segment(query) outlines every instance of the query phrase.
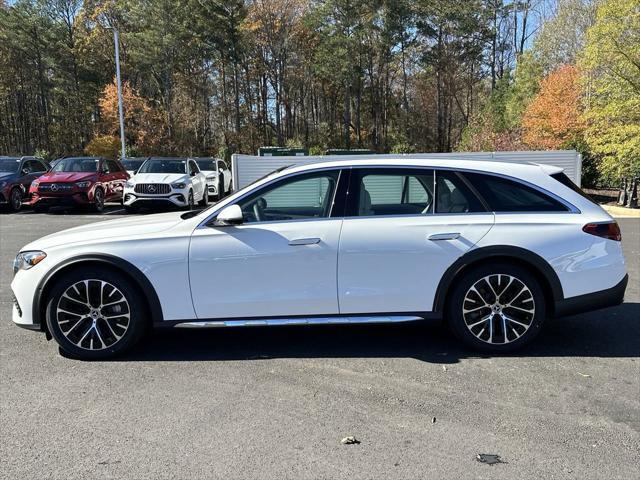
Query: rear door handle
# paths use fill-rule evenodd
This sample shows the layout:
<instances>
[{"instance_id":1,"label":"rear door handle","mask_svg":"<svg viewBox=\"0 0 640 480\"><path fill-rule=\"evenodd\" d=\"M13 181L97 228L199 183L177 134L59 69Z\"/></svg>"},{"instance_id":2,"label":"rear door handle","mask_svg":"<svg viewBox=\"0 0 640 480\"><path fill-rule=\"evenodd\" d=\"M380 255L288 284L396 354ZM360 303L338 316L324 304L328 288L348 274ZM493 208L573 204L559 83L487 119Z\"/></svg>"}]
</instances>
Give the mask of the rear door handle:
<instances>
[{"instance_id":1,"label":"rear door handle","mask_svg":"<svg viewBox=\"0 0 640 480\"><path fill-rule=\"evenodd\" d=\"M321 238L317 238L315 237L313 238L308 238L294 239L289 242L290 247L291 246L310 245L321 243L320 242Z\"/></svg>"},{"instance_id":2,"label":"rear door handle","mask_svg":"<svg viewBox=\"0 0 640 480\"><path fill-rule=\"evenodd\" d=\"M440 233L432 234L428 236L428 239L432 241L448 240L452 240L456 239L460 237L460 233L458 232L449 232L445 233Z\"/></svg>"}]
</instances>

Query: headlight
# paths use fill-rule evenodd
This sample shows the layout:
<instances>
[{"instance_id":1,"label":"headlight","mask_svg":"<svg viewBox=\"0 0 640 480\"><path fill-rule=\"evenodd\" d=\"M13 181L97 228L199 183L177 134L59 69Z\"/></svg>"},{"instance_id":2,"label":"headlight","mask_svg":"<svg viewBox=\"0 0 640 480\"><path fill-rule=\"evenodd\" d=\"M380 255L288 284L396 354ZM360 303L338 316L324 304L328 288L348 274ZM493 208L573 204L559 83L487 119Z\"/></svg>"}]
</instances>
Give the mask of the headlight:
<instances>
[{"instance_id":1,"label":"headlight","mask_svg":"<svg viewBox=\"0 0 640 480\"><path fill-rule=\"evenodd\" d=\"M133 181L129 180L127 180L125 184L125 187L128 188L133 188L135 184Z\"/></svg>"},{"instance_id":2,"label":"headlight","mask_svg":"<svg viewBox=\"0 0 640 480\"><path fill-rule=\"evenodd\" d=\"M31 187L36 188L39 186L39 182L38 180L34 180L31 184Z\"/></svg>"},{"instance_id":3,"label":"headlight","mask_svg":"<svg viewBox=\"0 0 640 480\"><path fill-rule=\"evenodd\" d=\"M80 182L76 182L75 186L76 185L79 188L87 188L91 186L91 182L89 181L82 181Z\"/></svg>"},{"instance_id":4,"label":"headlight","mask_svg":"<svg viewBox=\"0 0 640 480\"><path fill-rule=\"evenodd\" d=\"M13 263L13 268L14 274L21 270L27 270L39 263L46 258L46 253L39 251L28 251L24 252L20 252L16 257Z\"/></svg>"},{"instance_id":5,"label":"headlight","mask_svg":"<svg viewBox=\"0 0 640 480\"><path fill-rule=\"evenodd\" d=\"M184 183L175 183L171 184L171 187L175 189L182 189L186 188L186 184Z\"/></svg>"}]
</instances>

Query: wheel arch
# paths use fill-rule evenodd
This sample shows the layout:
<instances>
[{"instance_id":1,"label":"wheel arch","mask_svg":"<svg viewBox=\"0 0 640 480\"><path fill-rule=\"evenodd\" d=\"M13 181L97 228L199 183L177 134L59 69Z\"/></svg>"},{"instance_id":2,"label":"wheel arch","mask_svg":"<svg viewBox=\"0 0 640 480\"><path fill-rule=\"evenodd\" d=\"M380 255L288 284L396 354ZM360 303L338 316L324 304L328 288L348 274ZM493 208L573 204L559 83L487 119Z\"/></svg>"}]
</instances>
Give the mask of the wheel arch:
<instances>
[{"instance_id":1,"label":"wheel arch","mask_svg":"<svg viewBox=\"0 0 640 480\"><path fill-rule=\"evenodd\" d=\"M490 246L472 250L464 254L446 270L439 283L434 300L434 311L440 314L444 313L452 286L456 280L473 268L499 261L504 261L524 268L533 274L543 290L547 302L547 310L551 315L555 314L555 304L564 299L562 285L555 271L545 259L533 252L519 247L509 246Z\"/></svg>"},{"instance_id":2,"label":"wheel arch","mask_svg":"<svg viewBox=\"0 0 640 480\"><path fill-rule=\"evenodd\" d=\"M122 258L106 254L86 254L71 258L59 263L43 277L36 288L33 305L33 324L40 324L42 329L46 329L45 315L46 305L46 300L57 279L69 272L79 267L96 266L109 268L123 275L139 287L143 295L143 300L149 309L151 324L161 322L163 318L162 308L157 294L154 287L145 275L135 266Z\"/></svg>"}]
</instances>

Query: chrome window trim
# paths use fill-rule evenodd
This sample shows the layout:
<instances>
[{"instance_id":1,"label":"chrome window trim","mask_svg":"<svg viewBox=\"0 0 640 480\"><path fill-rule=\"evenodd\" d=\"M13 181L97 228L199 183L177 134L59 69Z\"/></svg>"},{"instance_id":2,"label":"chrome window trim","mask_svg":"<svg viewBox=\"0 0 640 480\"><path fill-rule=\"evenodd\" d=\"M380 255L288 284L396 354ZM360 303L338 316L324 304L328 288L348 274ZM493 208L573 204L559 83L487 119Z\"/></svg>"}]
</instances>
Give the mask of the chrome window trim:
<instances>
[{"instance_id":1,"label":"chrome window trim","mask_svg":"<svg viewBox=\"0 0 640 480\"><path fill-rule=\"evenodd\" d=\"M277 181L287 178L314 172L319 172L329 170L338 170L341 174L343 170L352 169L424 169L433 170L435 184L436 171L466 172L489 175L519 183L549 196L563 205L569 210L565 212L549 211L495 211L463 213L434 213L426 214L386 215L342 217L329 217L329 219L338 218L348 218L413 217L424 217L430 215L444 215L503 214L581 214L581 210L556 194L529 182L509 175L477 169L419 165L373 165L357 165L332 166L306 170L299 172L285 174L277 177L260 186L259 188L266 187ZM256 189L252 189L230 203L217 209L198 224L197 228L208 228L207 224L224 208L237 203L247 196L253 193ZM252 224L277 223L283 222L253 222ZM332 206L332 211L335 203L336 188ZM302 220L289 220L284 222L303 221ZM480 195L478 200L483 200ZM437 193L434 188L434 196Z\"/></svg>"}]
</instances>

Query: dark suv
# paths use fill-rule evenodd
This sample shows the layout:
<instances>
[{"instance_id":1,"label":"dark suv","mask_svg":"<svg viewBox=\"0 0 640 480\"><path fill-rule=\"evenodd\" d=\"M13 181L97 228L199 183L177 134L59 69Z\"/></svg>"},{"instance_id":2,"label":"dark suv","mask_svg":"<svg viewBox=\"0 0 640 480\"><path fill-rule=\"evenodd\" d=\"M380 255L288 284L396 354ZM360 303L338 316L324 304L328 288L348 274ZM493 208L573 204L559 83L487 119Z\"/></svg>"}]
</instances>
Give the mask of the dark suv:
<instances>
[{"instance_id":1,"label":"dark suv","mask_svg":"<svg viewBox=\"0 0 640 480\"><path fill-rule=\"evenodd\" d=\"M14 212L20 210L23 202L28 199L29 193L29 187L33 180L45 173L48 169L47 163L37 158L29 156L14 157L0 156L0 205L7 205L10 210Z\"/></svg>"},{"instance_id":2,"label":"dark suv","mask_svg":"<svg viewBox=\"0 0 640 480\"><path fill-rule=\"evenodd\" d=\"M120 162L98 157L70 157L58 160L50 171L33 182L30 188L31 203L36 212L44 212L51 206L65 205L74 206L91 206L94 211L101 212L104 208L105 202L117 202L121 201L124 185L129 176Z\"/></svg>"}]
</instances>

